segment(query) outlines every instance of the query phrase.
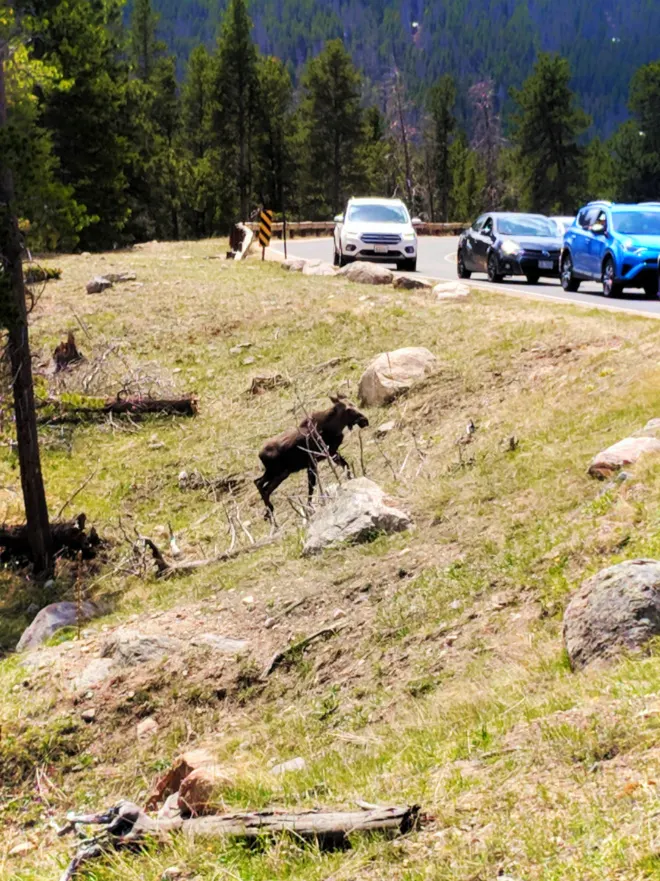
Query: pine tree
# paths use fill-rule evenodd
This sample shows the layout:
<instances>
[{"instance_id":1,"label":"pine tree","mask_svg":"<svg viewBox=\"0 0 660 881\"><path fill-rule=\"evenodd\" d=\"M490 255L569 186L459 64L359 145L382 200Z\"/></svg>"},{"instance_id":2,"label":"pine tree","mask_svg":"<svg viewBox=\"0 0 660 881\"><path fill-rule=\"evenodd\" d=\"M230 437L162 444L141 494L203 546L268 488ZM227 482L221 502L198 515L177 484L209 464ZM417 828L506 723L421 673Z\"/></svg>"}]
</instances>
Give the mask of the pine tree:
<instances>
[{"instance_id":1,"label":"pine tree","mask_svg":"<svg viewBox=\"0 0 660 881\"><path fill-rule=\"evenodd\" d=\"M431 129L433 156L434 181L437 194L440 220L445 222L449 220L449 205L452 187L450 153L451 140L456 127L456 119L454 113L454 109L456 101L456 85L452 75L444 75L431 88L428 98L428 106L431 122Z\"/></svg>"},{"instance_id":2,"label":"pine tree","mask_svg":"<svg viewBox=\"0 0 660 881\"><path fill-rule=\"evenodd\" d=\"M320 54L308 62L301 81L303 95L300 110L303 138L306 201L311 217L326 217L341 210L346 200L364 183L365 173L360 159L365 140L365 133L360 99L362 80L341 40L329 41Z\"/></svg>"},{"instance_id":3,"label":"pine tree","mask_svg":"<svg viewBox=\"0 0 660 881\"><path fill-rule=\"evenodd\" d=\"M654 62L640 68L631 81L629 106L635 118L623 124L611 139L610 146L613 158L616 198L627 201L640 201L657 199L660 191L660 62Z\"/></svg>"},{"instance_id":4,"label":"pine tree","mask_svg":"<svg viewBox=\"0 0 660 881\"><path fill-rule=\"evenodd\" d=\"M149 82L154 72L156 62L163 49L163 44L157 41L156 35L159 16L153 10L151 0L134 0L133 12L131 19L131 30L130 41L132 61L138 78L145 82Z\"/></svg>"},{"instance_id":5,"label":"pine tree","mask_svg":"<svg viewBox=\"0 0 660 881\"><path fill-rule=\"evenodd\" d=\"M297 169L295 158L294 140L296 131L293 109L293 89L290 74L282 62L271 56L259 58L257 71L258 95L257 131L255 138L255 191L260 203L277 211L289 210L294 207Z\"/></svg>"},{"instance_id":6,"label":"pine tree","mask_svg":"<svg viewBox=\"0 0 660 881\"><path fill-rule=\"evenodd\" d=\"M67 89L49 90L44 96L41 122L51 133L54 152L60 165L62 182L72 187L76 201L85 208L93 222L81 232L81 246L91 249L107 248L122 241L129 212L127 169L131 160L129 135L132 123L127 115L127 90L128 70L122 55L120 36L121 0L112 0L91 4L85 0L70 0L66 4L52 1L34 4L40 13L35 24L45 56L57 65Z\"/></svg>"},{"instance_id":7,"label":"pine tree","mask_svg":"<svg viewBox=\"0 0 660 881\"><path fill-rule=\"evenodd\" d=\"M519 91L513 90L511 94L519 109L512 119L513 141L518 150L523 183L522 196L525 207L547 213L568 213L575 209L576 200L584 186L585 173L584 152L579 141L591 122L586 114L575 105L574 95L570 88L571 71L567 60L556 55L541 54L532 73Z\"/></svg>"},{"instance_id":8,"label":"pine tree","mask_svg":"<svg viewBox=\"0 0 660 881\"><path fill-rule=\"evenodd\" d=\"M251 37L252 25L245 0L229 0L222 24L216 52L213 89L216 101L213 126L221 174L229 184L229 190L223 194L223 215L220 220L225 229L237 213L242 221L248 219L252 197L253 173L253 142L258 105L257 88L257 49Z\"/></svg>"}]
</instances>

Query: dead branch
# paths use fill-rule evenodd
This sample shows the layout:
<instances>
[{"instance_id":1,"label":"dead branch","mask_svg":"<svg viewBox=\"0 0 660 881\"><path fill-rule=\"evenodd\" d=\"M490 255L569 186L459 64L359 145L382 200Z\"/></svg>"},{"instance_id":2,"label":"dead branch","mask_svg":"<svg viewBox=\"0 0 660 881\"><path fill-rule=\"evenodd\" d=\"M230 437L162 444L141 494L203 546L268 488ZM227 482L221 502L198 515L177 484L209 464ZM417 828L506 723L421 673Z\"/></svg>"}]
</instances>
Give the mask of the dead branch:
<instances>
[{"instance_id":1,"label":"dead branch","mask_svg":"<svg viewBox=\"0 0 660 881\"><path fill-rule=\"evenodd\" d=\"M303 811L298 813L275 810L185 818L180 816L170 819L155 819L131 802L124 801L104 813L70 817L67 822L58 832L59 837L77 831L80 826L102 826L100 833L84 840L62 877L62 881L70 881L84 864L110 850L138 848L149 840L155 843L162 842L170 832L180 832L193 840L196 836L215 838L233 837L250 841L281 834L289 833L300 839L315 841L320 847L329 848L350 846L350 837L357 833L381 832L389 837L404 835L419 828L425 820L418 805L385 807L354 811Z\"/></svg>"},{"instance_id":2,"label":"dead branch","mask_svg":"<svg viewBox=\"0 0 660 881\"><path fill-rule=\"evenodd\" d=\"M332 625L324 628L275 653L266 667L263 671L262 678L266 678L285 661L294 655L302 651L313 642L326 636L333 636L340 632L347 625Z\"/></svg>"},{"instance_id":3,"label":"dead branch","mask_svg":"<svg viewBox=\"0 0 660 881\"><path fill-rule=\"evenodd\" d=\"M116 397L99 401L99 406L71 406L52 398L39 403L39 408L52 407L60 410L55 415L38 417L38 424L58 425L98 420L113 415L124 415L130 418L139 419L146 415L194 417L198 412L198 398L194 395L189 395L176 399L161 399L139 396Z\"/></svg>"}]
</instances>

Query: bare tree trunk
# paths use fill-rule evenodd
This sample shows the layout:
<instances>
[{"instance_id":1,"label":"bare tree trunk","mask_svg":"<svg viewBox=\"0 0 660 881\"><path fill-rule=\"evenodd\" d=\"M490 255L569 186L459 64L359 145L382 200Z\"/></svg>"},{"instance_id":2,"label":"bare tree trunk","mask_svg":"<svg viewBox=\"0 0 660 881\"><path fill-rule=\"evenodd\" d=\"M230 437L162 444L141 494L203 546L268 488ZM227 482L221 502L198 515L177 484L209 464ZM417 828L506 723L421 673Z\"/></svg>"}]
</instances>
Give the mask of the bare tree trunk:
<instances>
[{"instance_id":1,"label":"bare tree trunk","mask_svg":"<svg viewBox=\"0 0 660 881\"><path fill-rule=\"evenodd\" d=\"M412 168L404 110L404 104L402 92L403 86L400 73L397 69L395 75L395 90L396 110L399 122L404 159L407 198L409 210L414 214L415 209L413 204L414 190L412 175Z\"/></svg>"},{"instance_id":2,"label":"bare tree trunk","mask_svg":"<svg viewBox=\"0 0 660 881\"><path fill-rule=\"evenodd\" d=\"M27 314L23 276L21 239L12 208L13 198L13 182L10 170L5 166L0 171L0 317L8 332L7 350L11 368L18 452L27 528L35 571L46 574L52 566L52 541L39 451ZM5 48L0 44L0 128L7 125L7 117L4 72Z\"/></svg>"}]
</instances>

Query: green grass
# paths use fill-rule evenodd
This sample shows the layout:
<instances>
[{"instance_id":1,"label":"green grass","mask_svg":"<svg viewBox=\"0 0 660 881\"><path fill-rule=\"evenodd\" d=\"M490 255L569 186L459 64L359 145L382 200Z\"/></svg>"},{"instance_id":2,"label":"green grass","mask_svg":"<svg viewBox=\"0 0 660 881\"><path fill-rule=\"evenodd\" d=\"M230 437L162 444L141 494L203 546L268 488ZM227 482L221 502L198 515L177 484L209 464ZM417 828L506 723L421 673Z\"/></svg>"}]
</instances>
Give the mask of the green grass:
<instances>
[{"instance_id":1,"label":"green grass","mask_svg":"<svg viewBox=\"0 0 660 881\"><path fill-rule=\"evenodd\" d=\"M660 654L652 644L644 654L578 674L571 673L561 643L561 616L568 596L583 577L625 558L660 555L660 464L642 461L627 482L606 487L586 476L591 455L660 414L660 373L656 361L660 324L647 319L478 293L468 303L435 305L430 297L295 275L256 262L227 266L206 257L224 251L220 241L154 245L130 253L58 258L63 279L49 283L33 317L33 345L42 364L70 326L89 362L67 376L40 378L40 388L51 393L105 395L123 388L199 394L199 417L43 430L44 467L51 510L56 511L90 478L66 513L87 512L89 522L112 541L105 561L85 576L85 592L107 605L107 617L88 626L91 631L178 608L202 610L202 627L219 606L224 633L249 637L249 655L221 663L202 653L121 679L92 726L83 726L70 693L46 670L26 670L11 656L0 662L0 757L3 763L0 816L7 844L0 847L0 878L56 878L69 852L45 825L49 816L144 796L153 777L183 748L208 743L234 782L222 795L229 808L350 806L356 801L420 803L433 822L405 841L359 840L351 851L328 854L286 839L249 850L235 843L175 841L141 854L114 855L88 869L88 881L156 880L168 866L181 865L188 879L490 881L503 874L530 881L638 881L659 878L656 837ZM274 497L285 537L261 551L161 582L132 553L136 533L152 536L166 551L170 525L185 557L209 556L229 546L228 510L259 540L269 532L252 485L260 443L339 390L355 396L359 374L375 353L405 345L425 345L438 355L439 371L388 409L368 412L372 427L395 418L398 427L376 445L369 430L363 433L365 470L414 515L414 531L306 559L301 556L302 523L285 499L304 500L304 479L292 478ZM74 571L63 564L49 593L9 569L2 573L0 643L13 647L31 604L73 597ZM177 486L180 470L248 475L235 504ZM345 630L294 655L264 683L259 675L272 653L335 620L336 609ZM17 464L6 448L0 459L0 487L7 519L20 517ZM142 287L122 285L93 297L83 291L89 276L112 269L135 268ZM246 395L252 376L277 370L293 383L260 396ZM268 768L295 755L306 758L306 769L275 779ZM160 732L146 744L135 740L135 722L155 714ZM8 848L29 835L39 847L20 860L6 857ZM48 649L64 660L78 645L65 632ZM471 445L457 446L469 418L479 426ZM350 435L345 452L356 465L361 460L357 436ZM274 630L262 626L269 615L285 616ZM285 608L301 597L306 602L289 615ZM241 602L249 593L254 612Z\"/></svg>"}]
</instances>

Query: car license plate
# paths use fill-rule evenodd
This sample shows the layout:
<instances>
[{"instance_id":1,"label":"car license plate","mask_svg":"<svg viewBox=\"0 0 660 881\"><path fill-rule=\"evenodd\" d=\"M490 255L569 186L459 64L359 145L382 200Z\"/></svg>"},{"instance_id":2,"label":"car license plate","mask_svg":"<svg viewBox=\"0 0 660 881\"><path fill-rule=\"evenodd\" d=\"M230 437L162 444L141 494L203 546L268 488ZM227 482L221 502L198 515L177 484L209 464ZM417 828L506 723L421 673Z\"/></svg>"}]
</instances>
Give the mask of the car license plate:
<instances>
[{"instance_id":1,"label":"car license plate","mask_svg":"<svg viewBox=\"0 0 660 881\"><path fill-rule=\"evenodd\" d=\"M374 245L374 252L377 254L387 254L388 252L388 246L386 245Z\"/></svg>"},{"instance_id":2,"label":"car license plate","mask_svg":"<svg viewBox=\"0 0 660 881\"><path fill-rule=\"evenodd\" d=\"M553 269L553 262L551 261L539 261L538 264L538 268L541 269L549 269L549 270Z\"/></svg>"}]
</instances>

